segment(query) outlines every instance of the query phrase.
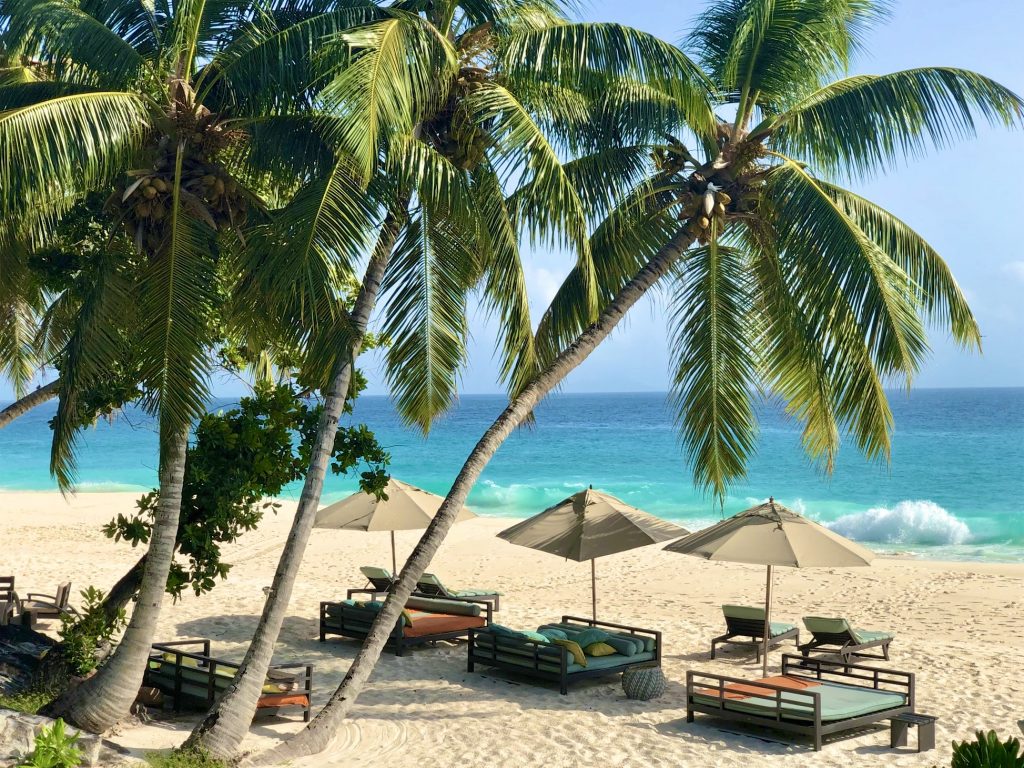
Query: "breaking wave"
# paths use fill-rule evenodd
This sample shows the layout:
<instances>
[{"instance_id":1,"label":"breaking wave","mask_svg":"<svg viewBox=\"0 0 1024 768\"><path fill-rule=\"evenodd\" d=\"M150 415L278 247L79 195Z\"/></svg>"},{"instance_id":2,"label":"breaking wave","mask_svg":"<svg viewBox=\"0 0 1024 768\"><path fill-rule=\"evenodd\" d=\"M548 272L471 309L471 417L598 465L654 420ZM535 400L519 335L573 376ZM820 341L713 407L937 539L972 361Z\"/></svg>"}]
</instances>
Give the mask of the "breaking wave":
<instances>
[{"instance_id":1,"label":"breaking wave","mask_svg":"<svg viewBox=\"0 0 1024 768\"><path fill-rule=\"evenodd\" d=\"M958 545L968 543L973 535L965 523L934 502L923 500L900 501L893 508L875 507L863 512L845 515L825 525L841 535L858 541L885 544L935 546Z\"/></svg>"}]
</instances>

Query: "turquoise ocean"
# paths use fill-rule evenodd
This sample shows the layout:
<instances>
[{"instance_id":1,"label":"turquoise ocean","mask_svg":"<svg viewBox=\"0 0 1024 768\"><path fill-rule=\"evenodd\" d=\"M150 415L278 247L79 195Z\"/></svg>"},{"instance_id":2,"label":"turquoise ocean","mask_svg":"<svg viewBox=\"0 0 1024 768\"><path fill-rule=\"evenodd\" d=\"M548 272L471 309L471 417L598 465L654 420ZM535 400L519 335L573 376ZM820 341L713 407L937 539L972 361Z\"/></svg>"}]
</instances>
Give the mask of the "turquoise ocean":
<instances>
[{"instance_id":1,"label":"turquoise ocean","mask_svg":"<svg viewBox=\"0 0 1024 768\"><path fill-rule=\"evenodd\" d=\"M1024 560L1024 388L994 389L940 389L890 393L896 424L891 466L866 462L851 442L843 445L834 474L827 478L810 463L801 450L799 428L773 402L759 406L761 427L758 451L745 482L732 487L723 514L735 513L772 495L789 506L875 548L945 559ZM535 426L515 432L492 461L469 498L469 505L480 515L522 517L534 514L588 485L611 493L635 506L694 530L721 518L722 510L692 485L664 393L616 394L554 394L539 408ZM469 395L426 436L403 426L387 397L362 396L352 418L369 425L392 454L392 475L443 495L476 440L505 405L501 395ZM141 411L129 411L112 423L102 422L85 433L80 454L80 492L120 490L142 491L156 485L156 435L152 420ZM47 472L52 402L0 431L0 490L52 490L56 486ZM334 501L355 489L354 481L336 476L329 478L323 500ZM214 400L212 409L230 409L233 399ZM285 496L297 499L299 488L290 486Z\"/></svg>"}]
</instances>

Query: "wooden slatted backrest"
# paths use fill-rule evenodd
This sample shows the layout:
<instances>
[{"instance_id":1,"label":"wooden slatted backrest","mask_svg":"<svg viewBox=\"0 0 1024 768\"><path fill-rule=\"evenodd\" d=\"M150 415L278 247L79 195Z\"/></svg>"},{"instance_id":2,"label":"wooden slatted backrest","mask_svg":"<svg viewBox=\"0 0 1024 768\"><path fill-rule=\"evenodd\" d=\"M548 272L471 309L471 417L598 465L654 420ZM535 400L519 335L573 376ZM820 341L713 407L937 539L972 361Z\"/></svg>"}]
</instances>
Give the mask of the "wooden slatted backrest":
<instances>
[{"instance_id":1,"label":"wooden slatted backrest","mask_svg":"<svg viewBox=\"0 0 1024 768\"><path fill-rule=\"evenodd\" d=\"M0 576L0 602L4 602L13 601L13 597L15 592L15 577L11 576Z\"/></svg>"}]
</instances>

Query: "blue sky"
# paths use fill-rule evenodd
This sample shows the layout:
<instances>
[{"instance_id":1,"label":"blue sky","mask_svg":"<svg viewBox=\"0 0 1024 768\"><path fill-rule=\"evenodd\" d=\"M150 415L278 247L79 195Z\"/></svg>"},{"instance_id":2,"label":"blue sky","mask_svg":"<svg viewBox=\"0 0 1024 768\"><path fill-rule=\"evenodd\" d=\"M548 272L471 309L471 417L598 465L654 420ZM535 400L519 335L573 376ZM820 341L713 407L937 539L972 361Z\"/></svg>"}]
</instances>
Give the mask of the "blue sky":
<instances>
[{"instance_id":1,"label":"blue sky","mask_svg":"<svg viewBox=\"0 0 1024 768\"><path fill-rule=\"evenodd\" d=\"M927 238L947 260L969 298L985 336L983 355L962 354L941 332L931 334L933 352L916 382L919 387L1024 386L1024 252L1018 236L1024 214L1024 133L982 128L978 139L899 165L870 182L852 182L848 185L897 214ZM994 0L978 6L945 0L895 0L890 20L871 34L853 72L877 74L921 66L946 65L976 70L1024 94L1024 58L1019 30L1024 29L1024 4L1018 0ZM662 301L655 295L636 306L621 328L569 377L563 390L580 392L667 390L668 354ZM586 20L623 22L673 41L681 39L704 3L645 0L593 0L581 14ZM492 327L478 310L472 320L473 336L469 364L463 376L463 393L498 392ZM569 265L566 255L536 250L527 254L525 267L538 313L553 293ZM370 393L387 393L377 360L369 356L361 361L371 379ZM216 385L217 394L235 394L241 385L225 380ZM10 398L10 387L1 384L0 400Z\"/></svg>"}]
</instances>

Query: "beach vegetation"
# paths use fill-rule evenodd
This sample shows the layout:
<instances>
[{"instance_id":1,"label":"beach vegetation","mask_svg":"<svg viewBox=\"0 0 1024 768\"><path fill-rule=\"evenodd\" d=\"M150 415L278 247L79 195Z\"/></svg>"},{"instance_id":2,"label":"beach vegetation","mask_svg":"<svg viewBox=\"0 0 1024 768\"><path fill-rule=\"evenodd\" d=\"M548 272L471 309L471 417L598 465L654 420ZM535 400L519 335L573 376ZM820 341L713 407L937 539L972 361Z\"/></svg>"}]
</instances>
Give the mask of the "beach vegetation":
<instances>
[{"instance_id":1,"label":"beach vegetation","mask_svg":"<svg viewBox=\"0 0 1024 768\"><path fill-rule=\"evenodd\" d=\"M78 616L67 614L61 615L61 626L58 632L62 642L48 652L47 658L58 652L63 658L68 674L82 678L94 671L102 659L109 654L116 634L123 630L127 623L126 611L122 608L110 616L105 609L105 596L102 590L90 586L81 592L82 601Z\"/></svg>"},{"instance_id":2,"label":"beach vegetation","mask_svg":"<svg viewBox=\"0 0 1024 768\"><path fill-rule=\"evenodd\" d=\"M1021 750L1021 743L1017 738L1011 737L1004 741L1000 739L996 731L977 731L975 741L952 742L953 754L951 768L1024 768L1024 754Z\"/></svg>"},{"instance_id":3,"label":"beach vegetation","mask_svg":"<svg viewBox=\"0 0 1024 768\"><path fill-rule=\"evenodd\" d=\"M19 768L77 768L81 763L84 756L77 744L80 734L67 732L64 720L58 718L51 725L41 728L35 736L35 742L33 751L23 762L19 763Z\"/></svg>"},{"instance_id":4,"label":"beach vegetation","mask_svg":"<svg viewBox=\"0 0 1024 768\"><path fill-rule=\"evenodd\" d=\"M187 589L198 596L212 590L218 581L227 577L231 567L222 557L222 546L236 541L244 532L254 529L267 511L275 513L281 504L273 500L286 485L305 477L323 406L307 398L292 385L257 383L250 395L240 398L237 406L224 411L206 414L199 419L186 454L183 503L175 551L188 560L172 563L166 591L176 599ZM338 428L329 466L333 474L357 473L360 488L368 493L379 493L386 483L388 456L365 425L357 424ZM155 489L138 500L135 514L120 514L105 526L104 533L117 541L125 540L135 548L149 541L160 492ZM105 602L106 613L113 615L124 608L138 591L146 555L115 586ZM362 388L361 381L351 391L344 411L350 414L353 400Z\"/></svg>"},{"instance_id":5,"label":"beach vegetation","mask_svg":"<svg viewBox=\"0 0 1024 768\"><path fill-rule=\"evenodd\" d=\"M59 691L35 682L28 687L22 690L11 692L0 692L0 708L28 714L36 714L57 697Z\"/></svg>"},{"instance_id":6,"label":"beach vegetation","mask_svg":"<svg viewBox=\"0 0 1024 768\"><path fill-rule=\"evenodd\" d=\"M887 461L894 424L883 386L890 381L909 386L927 353L926 325L939 326L968 350L980 347L980 334L968 304L944 261L925 239L893 214L842 186L842 179L889 171L899 160L974 134L979 119L1004 128L1021 126L1024 104L1016 94L980 74L951 68L925 68L880 75L844 76L867 31L885 17L883 3L812 0L780 4L768 0L714 1L698 20L686 46L702 65L718 115L710 126L679 119L678 100L650 88L645 111L611 106L613 136L651 148L643 177L591 232L589 248L600 267L591 275L574 268L540 322L536 340L537 369L513 393L512 401L472 450L440 509L408 560L343 681L313 725L257 759L264 765L283 756L320 750L348 713L369 676L409 595L453 524L477 478L503 441L612 331L633 306L656 285L666 286L674 363L672 400L695 484L720 501L745 472L756 445L755 392L777 397L803 426L803 448L826 472L831 470L844 432L867 457ZM538 48L584 52L572 24L538 33Z\"/></svg>"}]
</instances>

